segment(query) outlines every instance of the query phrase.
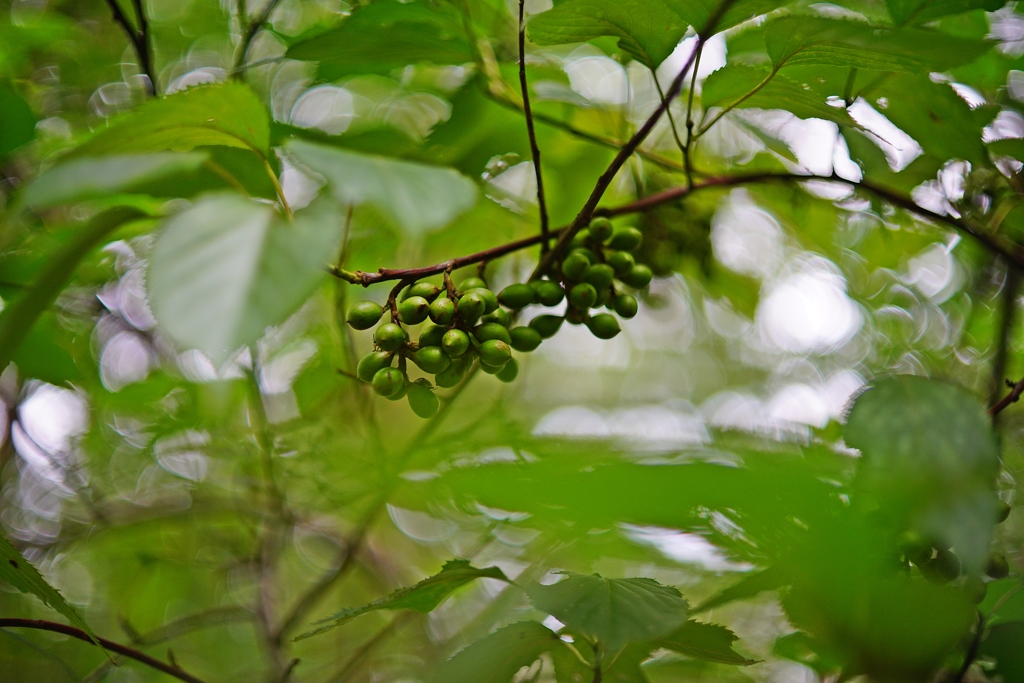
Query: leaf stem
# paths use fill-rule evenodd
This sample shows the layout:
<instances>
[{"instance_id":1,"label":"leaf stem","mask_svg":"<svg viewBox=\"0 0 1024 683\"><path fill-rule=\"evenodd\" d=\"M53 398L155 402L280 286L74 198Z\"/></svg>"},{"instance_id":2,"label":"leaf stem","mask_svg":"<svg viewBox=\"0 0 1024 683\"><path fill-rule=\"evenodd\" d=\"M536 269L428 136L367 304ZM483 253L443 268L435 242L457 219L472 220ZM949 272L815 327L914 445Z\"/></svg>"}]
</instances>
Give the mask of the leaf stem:
<instances>
[{"instance_id":1,"label":"leaf stem","mask_svg":"<svg viewBox=\"0 0 1024 683\"><path fill-rule=\"evenodd\" d=\"M550 247L549 221L541 167L541 154L537 142L529 95L526 71L525 46L524 0L519 0L518 29L519 78L526 122L537 186L537 195L539 207L541 233L544 239L541 244L541 252L546 253Z\"/></svg>"},{"instance_id":2,"label":"leaf stem","mask_svg":"<svg viewBox=\"0 0 1024 683\"><path fill-rule=\"evenodd\" d=\"M694 138L693 134L694 122L692 117L696 80L703 48L703 42L697 46L697 54L693 65L690 86L688 96L686 119L687 138L684 150L684 159L685 171L688 183L692 188L693 184L691 151Z\"/></svg>"},{"instance_id":3,"label":"leaf stem","mask_svg":"<svg viewBox=\"0 0 1024 683\"><path fill-rule=\"evenodd\" d=\"M711 121L701 127L697 134L695 135L695 139L702 136L725 115L754 95L767 85L774 77L778 73L778 68L774 68L762 81L749 91L724 108L713 117Z\"/></svg>"},{"instance_id":4,"label":"leaf stem","mask_svg":"<svg viewBox=\"0 0 1024 683\"><path fill-rule=\"evenodd\" d=\"M669 105L657 76L656 70L651 69L654 82L662 104L665 108L666 115L669 121L673 137L683 157L684 162L684 166L688 166L686 161L687 157L687 148L682 141L679 135L676 124Z\"/></svg>"}]
</instances>

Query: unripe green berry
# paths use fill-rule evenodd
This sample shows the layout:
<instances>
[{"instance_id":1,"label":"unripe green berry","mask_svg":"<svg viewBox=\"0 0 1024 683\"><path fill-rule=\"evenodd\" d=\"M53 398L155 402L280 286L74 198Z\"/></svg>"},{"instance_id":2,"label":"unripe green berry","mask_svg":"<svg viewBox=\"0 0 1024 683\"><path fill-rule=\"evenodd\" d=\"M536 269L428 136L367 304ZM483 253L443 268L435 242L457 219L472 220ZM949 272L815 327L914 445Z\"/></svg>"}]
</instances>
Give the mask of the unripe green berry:
<instances>
[{"instance_id":1,"label":"unripe green berry","mask_svg":"<svg viewBox=\"0 0 1024 683\"><path fill-rule=\"evenodd\" d=\"M522 352L530 352L536 349L542 341L540 333L534 328L527 326L520 326L509 330L510 340L510 345L514 350Z\"/></svg>"},{"instance_id":2,"label":"unripe green berry","mask_svg":"<svg viewBox=\"0 0 1024 683\"><path fill-rule=\"evenodd\" d=\"M931 543L924 538L919 532L913 530L909 530L900 535L898 546L900 551L908 561L912 562L919 567L930 560L933 550Z\"/></svg>"},{"instance_id":3,"label":"unripe green berry","mask_svg":"<svg viewBox=\"0 0 1024 683\"><path fill-rule=\"evenodd\" d=\"M566 310L565 317L566 322L575 325L580 325L586 322L588 318L588 312L582 309L578 309L570 307Z\"/></svg>"},{"instance_id":4,"label":"unripe green berry","mask_svg":"<svg viewBox=\"0 0 1024 683\"><path fill-rule=\"evenodd\" d=\"M622 250L631 252L636 250L641 244L643 237L642 233L635 228L627 227L615 231L608 243L609 247L616 250Z\"/></svg>"},{"instance_id":5,"label":"unripe green berry","mask_svg":"<svg viewBox=\"0 0 1024 683\"><path fill-rule=\"evenodd\" d=\"M592 220L589 227L589 234L592 239L599 243L606 242L613 233L613 227L611 222L607 218L599 217Z\"/></svg>"},{"instance_id":6,"label":"unripe green berry","mask_svg":"<svg viewBox=\"0 0 1024 683\"><path fill-rule=\"evenodd\" d=\"M595 264L589 268L584 277L584 282L590 284L598 291L607 289L610 286L615 275L614 269L609 264Z\"/></svg>"},{"instance_id":7,"label":"unripe green berry","mask_svg":"<svg viewBox=\"0 0 1024 683\"><path fill-rule=\"evenodd\" d=\"M440 346L430 346L417 349L411 356L412 361L425 372L431 374L442 372L450 366L451 359Z\"/></svg>"},{"instance_id":8,"label":"unripe green berry","mask_svg":"<svg viewBox=\"0 0 1024 683\"><path fill-rule=\"evenodd\" d=\"M447 369L435 375L435 382L438 387L449 388L456 386L462 379L469 365L465 356L461 358L455 359Z\"/></svg>"},{"instance_id":9,"label":"unripe green berry","mask_svg":"<svg viewBox=\"0 0 1024 683\"><path fill-rule=\"evenodd\" d=\"M506 327L510 324L510 317L508 312L501 308L499 308L481 318L481 323L496 323Z\"/></svg>"},{"instance_id":10,"label":"unripe green berry","mask_svg":"<svg viewBox=\"0 0 1024 683\"><path fill-rule=\"evenodd\" d=\"M419 282L409 288L403 297L403 300L411 297L418 296L423 298L430 302L436 298L441 291L439 287L433 284L425 282Z\"/></svg>"},{"instance_id":11,"label":"unripe green berry","mask_svg":"<svg viewBox=\"0 0 1024 683\"><path fill-rule=\"evenodd\" d=\"M620 276L621 281L636 289L642 289L647 287L650 283L653 277L652 272L648 266L641 264L637 264L627 273Z\"/></svg>"},{"instance_id":12,"label":"unripe green berry","mask_svg":"<svg viewBox=\"0 0 1024 683\"><path fill-rule=\"evenodd\" d=\"M498 301L504 306L511 309L520 309L534 303L536 294L534 290L530 285L517 283L504 288L498 295Z\"/></svg>"},{"instance_id":13,"label":"unripe green berry","mask_svg":"<svg viewBox=\"0 0 1024 683\"><path fill-rule=\"evenodd\" d=\"M570 251L577 248L585 248L590 237L589 229L583 228L569 241L568 248Z\"/></svg>"},{"instance_id":14,"label":"unripe green berry","mask_svg":"<svg viewBox=\"0 0 1024 683\"><path fill-rule=\"evenodd\" d=\"M501 371L504 366L491 366L481 361L479 365L480 370L486 373L491 375L495 375Z\"/></svg>"},{"instance_id":15,"label":"unripe green berry","mask_svg":"<svg viewBox=\"0 0 1024 683\"><path fill-rule=\"evenodd\" d=\"M500 368L511 358L511 348L509 344L501 340L495 339L491 339L481 343L477 350L482 362L489 366Z\"/></svg>"},{"instance_id":16,"label":"unripe green berry","mask_svg":"<svg viewBox=\"0 0 1024 683\"><path fill-rule=\"evenodd\" d=\"M613 310L621 317L625 319L631 319L638 313L638 304L635 298L628 294L619 294L613 301L612 306Z\"/></svg>"},{"instance_id":17,"label":"unripe green berry","mask_svg":"<svg viewBox=\"0 0 1024 683\"><path fill-rule=\"evenodd\" d=\"M592 308L599 308L607 305L613 294L611 288L607 288L598 291L597 298Z\"/></svg>"},{"instance_id":18,"label":"unripe green berry","mask_svg":"<svg viewBox=\"0 0 1024 683\"><path fill-rule=\"evenodd\" d=\"M455 317L456 311L456 306L454 302L446 297L439 297L430 304L429 313L431 320L439 325L447 326L451 324Z\"/></svg>"},{"instance_id":19,"label":"unripe green berry","mask_svg":"<svg viewBox=\"0 0 1024 683\"><path fill-rule=\"evenodd\" d=\"M985 574L994 579L1001 579L1009 576L1009 566L1007 561L1003 555L997 554L993 554L989 559L985 568Z\"/></svg>"},{"instance_id":20,"label":"unripe green berry","mask_svg":"<svg viewBox=\"0 0 1024 683\"><path fill-rule=\"evenodd\" d=\"M537 302L545 306L550 307L558 305L563 301L565 294L563 289L558 283L547 280L542 280L535 283L536 297Z\"/></svg>"},{"instance_id":21,"label":"unripe green berry","mask_svg":"<svg viewBox=\"0 0 1024 683\"><path fill-rule=\"evenodd\" d=\"M381 350L386 351L395 351L407 341L408 337L404 330L399 325L392 323L385 323L377 328L374 334L374 341Z\"/></svg>"},{"instance_id":22,"label":"unripe green berry","mask_svg":"<svg viewBox=\"0 0 1024 683\"><path fill-rule=\"evenodd\" d=\"M505 327L495 323L485 323L475 328L473 332L478 342L482 343L489 340L497 339L509 344L511 340L509 332Z\"/></svg>"},{"instance_id":23,"label":"unripe green berry","mask_svg":"<svg viewBox=\"0 0 1024 683\"><path fill-rule=\"evenodd\" d=\"M617 319L613 316L605 313L593 316L588 319L587 325L593 335L600 339L607 340L613 338L621 332Z\"/></svg>"},{"instance_id":24,"label":"unripe green berry","mask_svg":"<svg viewBox=\"0 0 1024 683\"><path fill-rule=\"evenodd\" d=\"M474 288L466 292L466 294L477 294L484 300L485 306L483 314L487 314L490 313L497 309L499 305L498 299L494 292L486 288Z\"/></svg>"},{"instance_id":25,"label":"unripe green berry","mask_svg":"<svg viewBox=\"0 0 1024 683\"><path fill-rule=\"evenodd\" d=\"M418 416L425 419L432 417L439 411L439 402L432 390L432 386L428 380L420 378L408 386L408 401L414 413Z\"/></svg>"},{"instance_id":26,"label":"unripe green berry","mask_svg":"<svg viewBox=\"0 0 1024 683\"><path fill-rule=\"evenodd\" d=\"M981 577L972 575L967 577L963 586L963 590L964 594L972 604L976 605L982 602L985 598L987 591L987 587Z\"/></svg>"},{"instance_id":27,"label":"unripe green berry","mask_svg":"<svg viewBox=\"0 0 1024 683\"><path fill-rule=\"evenodd\" d=\"M424 321L428 316L430 305L425 298L417 296L407 298L398 305L399 320L404 323L410 325L415 325Z\"/></svg>"},{"instance_id":28,"label":"unripe green berry","mask_svg":"<svg viewBox=\"0 0 1024 683\"><path fill-rule=\"evenodd\" d=\"M996 519L997 524L1004 522L1008 517L1011 511L1011 506L1004 501L1000 500L997 502Z\"/></svg>"},{"instance_id":29,"label":"unripe green berry","mask_svg":"<svg viewBox=\"0 0 1024 683\"><path fill-rule=\"evenodd\" d=\"M366 330L375 325L380 319L384 309L379 305L371 301L362 301L355 304L349 309L346 320L349 325L357 330Z\"/></svg>"},{"instance_id":30,"label":"unripe green berry","mask_svg":"<svg viewBox=\"0 0 1024 683\"><path fill-rule=\"evenodd\" d=\"M395 368L383 368L376 373L372 380L372 384L375 391L379 394L386 397L392 396L401 391L405 383L405 378L402 372Z\"/></svg>"},{"instance_id":31,"label":"unripe green berry","mask_svg":"<svg viewBox=\"0 0 1024 683\"><path fill-rule=\"evenodd\" d=\"M470 293L465 295L458 301L457 308L459 316L466 324L470 325L476 322L484 312L486 304L482 296L476 293Z\"/></svg>"},{"instance_id":32,"label":"unripe green berry","mask_svg":"<svg viewBox=\"0 0 1024 683\"><path fill-rule=\"evenodd\" d=\"M486 288L487 284L481 278L473 277L469 277L460 282L458 289L460 292L465 293L472 289L481 288Z\"/></svg>"},{"instance_id":33,"label":"unripe green berry","mask_svg":"<svg viewBox=\"0 0 1024 683\"><path fill-rule=\"evenodd\" d=\"M561 270L566 279L573 281L577 281L582 280L590 266L590 262L584 255L577 253L573 253L566 257L562 263Z\"/></svg>"},{"instance_id":34,"label":"unripe green berry","mask_svg":"<svg viewBox=\"0 0 1024 683\"><path fill-rule=\"evenodd\" d=\"M453 329L445 333L441 342L441 346L448 355L453 358L462 356L468 349L470 345L470 341L468 335L461 330Z\"/></svg>"},{"instance_id":35,"label":"unripe green berry","mask_svg":"<svg viewBox=\"0 0 1024 683\"><path fill-rule=\"evenodd\" d=\"M391 395L384 397L390 401L396 401L400 400L406 396L407 390L409 383L405 380L397 392Z\"/></svg>"},{"instance_id":36,"label":"unripe green berry","mask_svg":"<svg viewBox=\"0 0 1024 683\"><path fill-rule=\"evenodd\" d=\"M438 346L442 344L442 339L446 332L446 328L440 325L428 324L423 329L418 339L418 347Z\"/></svg>"},{"instance_id":37,"label":"unripe green berry","mask_svg":"<svg viewBox=\"0 0 1024 683\"><path fill-rule=\"evenodd\" d=\"M356 373L360 380L368 383L373 381L375 374L380 370L391 365L393 358L393 353L381 351L374 351L363 356L357 365Z\"/></svg>"},{"instance_id":38,"label":"unripe green berry","mask_svg":"<svg viewBox=\"0 0 1024 683\"><path fill-rule=\"evenodd\" d=\"M939 547L935 556L920 567L922 571L929 580L935 583L943 584L948 583L958 577L961 571L961 563L953 552Z\"/></svg>"},{"instance_id":39,"label":"unripe green berry","mask_svg":"<svg viewBox=\"0 0 1024 683\"><path fill-rule=\"evenodd\" d=\"M570 291L568 297L570 305L574 308L581 310L585 310L593 306L597 298L597 292L593 285L586 283L581 283L574 286Z\"/></svg>"},{"instance_id":40,"label":"unripe green berry","mask_svg":"<svg viewBox=\"0 0 1024 683\"><path fill-rule=\"evenodd\" d=\"M510 383L515 380L519 373L519 363L514 359L510 359L495 376L501 381L505 383Z\"/></svg>"},{"instance_id":41,"label":"unripe green berry","mask_svg":"<svg viewBox=\"0 0 1024 683\"><path fill-rule=\"evenodd\" d=\"M529 323L529 327L538 332L542 339L550 338L556 334L564 321L564 317L552 315L541 315L532 319Z\"/></svg>"},{"instance_id":42,"label":"unripe green berry","mask_svg":"<svg viewBox=\"0 0 1024 683\"><path fill-rule=\"evenodd\" d=\"M589 264L593 264L598 262L596 254L588 248L583 247L581 248L572 249L569 253L569 255L577 254L584 256L587 260Z\"/></svg>"},{"instance_id":43,"label":"unripe green berry","mask_svg":"<svg viewBox=\"0 0 1024 683\"><path fill-rule=\"evenodd\" d=\"M613 269L618 276L629 272L635 264L635 260L631 253L623 251L614 251L607 255L607 262Z\"/></svg>"}]
</instances>

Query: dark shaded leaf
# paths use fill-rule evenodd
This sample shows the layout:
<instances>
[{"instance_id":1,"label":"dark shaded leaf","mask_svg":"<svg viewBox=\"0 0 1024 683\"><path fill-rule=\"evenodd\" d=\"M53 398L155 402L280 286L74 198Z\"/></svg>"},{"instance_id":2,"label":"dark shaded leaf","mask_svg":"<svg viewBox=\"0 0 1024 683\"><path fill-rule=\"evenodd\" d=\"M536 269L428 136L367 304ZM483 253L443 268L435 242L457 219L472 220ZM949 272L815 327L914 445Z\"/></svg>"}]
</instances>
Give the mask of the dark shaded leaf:
<instances>
[{"instance_id":1,"label":"dark shaded leaf","mask_svg":"<svg viewBox=\"0 0 1024 683\"><path fill-rule=\"evenodd\" d=\"M36 116L26 101L12 88L0 82L0 159L34 139L35 135Z\"/></svg>"},{"instance_id":2,"label":"dark shaded leaf","mask_svg":"<svg viewBox=\"0 0 1024 683\"><path fill-rule=\"evenodd\" d=\"M897 26L920 24L928 22L940 17L958 14L980 9L990 12L996 11L1006 4L1005 0L886 0L886 5L890 15Z\"/></svg>"},{"instance_id":3,"label":"dark shaded leaf","mask_svg":"<svg viewBox=\"0 0 1024 683\"><path fill-rule=\"evenodd\" d=\"M700 623L689 619L677 630L666 636L656 639L656 645L690 657L718 663L745 666L753 664L758 660L748 659L733 650L732 645L738 638L733 632L723 626Z\"/></svg>"},{"instance_id":4,"label":"dark shaded leaf","mask_svg":"<svg viewBox=\"0 0 1024 683\"><path fill-rule=\"evenodd\" d=\"M1000 676L1005 683L1021 683L1024 679L1024 620L993 625L979 648L979 655L995 660L995 667L988 672L994 676Z\"/></svg>"}]
</instances>

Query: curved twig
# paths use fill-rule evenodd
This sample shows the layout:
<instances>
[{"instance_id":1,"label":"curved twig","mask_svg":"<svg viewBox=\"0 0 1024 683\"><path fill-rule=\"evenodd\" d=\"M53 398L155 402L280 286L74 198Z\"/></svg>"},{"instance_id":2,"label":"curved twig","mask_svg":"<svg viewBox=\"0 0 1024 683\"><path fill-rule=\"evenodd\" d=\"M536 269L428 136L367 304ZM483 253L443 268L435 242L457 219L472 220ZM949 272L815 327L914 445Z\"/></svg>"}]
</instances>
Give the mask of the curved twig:
<instances>
[{"instance_id":1,"label":"curved twig","mask_svg":"<svg viewBox=\"0 0 1024 683\"><path fill-rule=\"evenodd\" d=\"M268 0L262 11L245 27L244 31L235 54L234 65L231 71L233 76L237 78L245 71L245 64L248 52L252 42L259 31L268 20L279 1L280 0Z\"/></svg>"},{"instance_id":2,"label":"curved twig","mask_svg":"<svg viewBox=\"0 0 1024 683\"><path fill-rule=\"evenodd\" d=\"M523 102L523 110L525 115L528 135L537 185L537 196L539 208L541 233L544 239L541 245L542 252L546 253L550 247L549 221L541 167L541 155L537 141L529 96L526 71L525 46L524 0L519 0L518 35L519 67L519 77Z\"/></svg>"}]
</instances>

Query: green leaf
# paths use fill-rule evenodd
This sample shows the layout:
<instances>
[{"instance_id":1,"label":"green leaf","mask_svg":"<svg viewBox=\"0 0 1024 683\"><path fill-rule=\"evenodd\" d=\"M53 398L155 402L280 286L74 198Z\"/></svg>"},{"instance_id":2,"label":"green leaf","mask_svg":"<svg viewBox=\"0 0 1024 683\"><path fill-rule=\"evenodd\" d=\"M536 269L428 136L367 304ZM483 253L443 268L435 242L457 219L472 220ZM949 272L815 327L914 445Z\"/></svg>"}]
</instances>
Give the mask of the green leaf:
<instances>
[{"instance_id":1,"label":"green leaf","mask_svg":"<svg viewBox=\"0 0 1024 683\"><path fill-rule=\"evenodd\" d=\"M26 101L12 88L0 82L0 159L34 139L35 135L36 116Z\"/></svg>"},{"instance_id":2,"label":"green leaf","mask_svg":"<svg viewBox=\"0 0 1024 683\"><path fill-rule=\"evenodd\" d=\"M527 586L526 591L536 608L553 616L570 628L602 643L607 651L615 651L630 642L650 640L670 633L686 620L687 603L676 589L648 578L607 579L597 574L590 575L568 574L561 581L547 586L537 583Z\"/></svg>"},{"instance_id":3,"label":"green leaf","mask_svg":"<svg viewBox=\"0 0 1024 683\"><path fill-rule=\"evenodd\" d=\"M681 627L670 634L654 641L659 646L693 658L725 664L745 666L758 662L744 657L732 649L732 645L738 638L731 630L719 625L701 623L688 619Z\"/></svg>"},{"instance_id":4,"label":"green leaf","mask_svg":"<svg viewBox=\"0 0 1024 683\"><path fill-rule=\"evenodd\" d=\"M448 4L388 1L369 4L357 9L337 27L320 34L296 42L287 51L286 58L319 61L318 74L320 79L330 81L350 74L373 73L385 74L408 65L427 62L438 65L456 65L474 61L458 14Z\"/></svg>"},{"instance_id":5,"label":"green leaf","mask_svg":"<svg viewBox=\"0 0 1024 683\"><path fill-rule=\"evenodd\" d=\"M129 192L140 184L159 180L171 175L196 171L208 157L200 152L184 153L163 152L153 154L121 155L98 158L76 158L58 165L39 176L26 188L21 200L34 209L39 209L96 198L119 192Z\"/></svg>"},{"instance_id":6,"label":"green leaf","mask_svg":"<svg viewBox=\"0 0 1024 683\"><path fill-rule=\"evenodd\" d=\"M1024 621L1015 621L996 625L991 628L979 648L979 655L996 661L994 668L985 672L992 676L1000 676L1004 683L1024 683Z\"/></svg>"},{"instance_id":7,"label":"green leaf","mask_svg":"<svg viewBox=\"0 0 1024 683\"><path fill-rule=\"evenodd\" d=\"M1020 577L1012 577L988 583L985 597L978 607L981 612L989 616L987 621L990 625L999 622L1024 620L1024 593Z\"/></svg>"},{"instance_id":8,"label":"green leaf","mask_svg":"<svg viewBox=\"0 0 1024 683\"><path fill-rule=\"evenodd\" d=\"M1006 4L1006 0L886 0L886 5L895 25L900 26L926 23L940 17L958 14L980 9L990 12L994 12Z\"/></svg>"},{"instance_id":9,"label":"green leaf","mask_svg":"<svg viewBox=\"0 0 1024 683\"><path fill-rule=\"evenodd\" d=\"M98 647L102 647L91 629L56 589L49 585L34 566L21 555L6 538L0 535L0 578L24 593L35 595L52 609L64 616L74 626L85 632Z\"/></svg>"},{"instance_id":10,"label":"green leaf","mask_svg":"<svg viewBox=\"0 0 1024 683\"><path fill-rule=\"evenodd\" d=\"M62 327L54 313L47 311L42 314L32 327L13 359L18 368L21 377L38 379L60 386L72 381L80 381L82 377L73 357L66 347L68 341L73 335Z\"/></svg>"},{"instance_id":11,"label":"green leaf","mask_svg":"<svg viewBox=\"0 0 1024 683\"><path fill-rule=\"evenodd\" d=\"M76 156L102 156L115 154L169 151L188 151L201 146L224 146L250 149L264 156L269 152L269 117L267 111L253 91L243 84L229 82L216 85L197 86L161 99L150 100L138 109L119 118L90 138L72 153Z\"/></svg>"},{"instance_id":12,"label":"green leaf","mask_svg":"<svg viewBox=\"0 0 1024 683\"><path fill-rule=\"evenodd\" d=\"M876 497L891 511L896 512L928 538L944 541L955 547L959 557L970 570L978 571L987 556L995 512L994 478L999 466L999 451L989 417L980 401L966 390L949 383L913 376L899 376L880 380L854 402L844 433L847 445L862 450L863 456L858 462L858 481L863 490Z\"/></svg>"},{"instance_id":13,"label":"green leaf","mask_svg":"<svg viewBox=\"0 0 1024 683\"><path fill-rule=\"evenodd\" d=\"M942 71L971 62L991 48L991 42L955 37L937 31L916 28L892 29L882 28L859 22L806 16L790 16L772 21L764 28L764 39L768 56L776 69L789 65L828 65L873 70L925 73L931 71Z\"/></svg>"},{"instance_id":14,"label":"green leaf","mask_svg":"<svg viewBox=\"0 0 1024 683\"><path fill-rule=\"evenodd\" d=\"M267 327L281 323L305 302L326 275L323 265L335 259L343 225L337 210L329 201L319 201L295 215L294 223L286 223L271 207L231 195L208 197L169 219L157 238L151 256L147 281L153 312L160 325L183 347L200 349L219 366L233 351L258 339Z\"/></svg>"},{"instance_id":15,"label":"green leaf","mask_svg":"<svg viewBox=\"0 0 1024 683\"><path fill-rule=\"evenodd\" d=\"M851 126L855 125L844 107L833 107L798 83L778 74L773 75L771 71L748 66L731 64L714 72L706 79L701 92L701 101L705 108L717 106L722 107L732 105L737 108L779 109L789 111L801 119L816 118ZM754 94L742 99L763 84Z\"/></svg>"},{"instance_id":16,"label":"green leaf","mask_svg":"<svg viewBox=\"0 0 1024 683\"><path fill-rule=\"evenodd\" d=\"M530 621L516 623L502 628L463 649L446 662L441 665L432 679L432 683L510 683L515 675L522 667L531 665L544 653L554 649L566 649L555 633L537 622Z\"/></svg>"},{"instance_id":17,"label":"green leaf","mask_svg":"<svg viewBox=\"0 0 1024 683\"><path fill-rule=\"evenodd\" d=\"M368 203L383 211L400 227L410 234L417 235L446 225L474 205L477 195L476 186L467 178L452 169L360 153L311 143L293 139L287 145L287 149L298 162L325 177L336 200L343 205L360 205Z\"/></svg>"},{"instance_id":18,"label":"green leaf","mask_svg":"<svg viewBox=\"0 0 1024 683\"><path fill-rule=\"evenodd\" d=\"M1000 156L1008 156L1020 160L1024 160L1024 138L1009 138L1005 139L997 140L987 143L987 147L992 154Z\"/></svg>"},{"instance_id":19,"label":"green leaf","mask_svg":"<svg viewBox=\"0 0 1024 683\"><path fill-rule=\"evenodd\" d=\"M769 568L743 577L740 581L712 596L690 611L693 614L700 613L736 600L740 600L752 597L764 591L776 589L784 585L784 579L782 573L776 568Z\"/></svg>"},{"instance_id":20,"label":"green leaf","mask_svg":"<svg viewBox=\"0 0 1024 683\"><path fill-rule=\"evenodd\" d=\"M384 609L392 610L409 609L422 613L429 613L458 588L478 578L490 578L509 581L499 567L475 568L466 560L450 560L444 564L439 573L425 579L410 587L399 589L387 596L364 606L346 609L318 623L334 622L298 636L295 640L300 640L332 629L368 612Z\"/></svg>"},{"instance_id":21,"label":"green leaf","mask_svg":"<svg viewBox=\"0 0 1024 683\"><path fill-rule=\"evenodd\" d=\"M789 4L789 0L738 0L730 2L726 11L716 23L713 32L722 32L755 17L766 14ZM716 12L721 3L715 0L668 0L680 15L686 18L695 31L704 33L709 21Z\"/></svg>"}]
</instances>

